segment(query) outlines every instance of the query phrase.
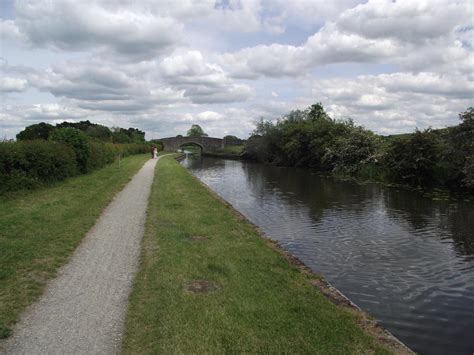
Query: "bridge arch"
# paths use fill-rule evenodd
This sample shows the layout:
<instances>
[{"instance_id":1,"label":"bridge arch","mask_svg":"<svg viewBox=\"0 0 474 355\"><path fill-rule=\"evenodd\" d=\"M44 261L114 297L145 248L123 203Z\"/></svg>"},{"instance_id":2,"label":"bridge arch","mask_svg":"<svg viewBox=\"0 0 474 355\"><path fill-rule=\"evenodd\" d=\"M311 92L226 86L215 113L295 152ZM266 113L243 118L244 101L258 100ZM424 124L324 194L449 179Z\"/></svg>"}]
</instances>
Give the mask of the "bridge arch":
<instances>
[{"instance_id":1,"label":"bridge arch","mask_svg":"<svg viewBox=\"0 0 474 355\"><path fill-rule=\"evenodd\" d=\"M204 150L204 148L201 144L194 142L186 142L182 144L178 147L181 149L183 149L187 146L196 146L200 148L201 154Z\"/></svg>"},{"instance_id":2,"label":"bridge arch","mask_svg":"<svg viewBox=\"0 0 474 355\"><path fill-rule=\"evenodd\" d=\"M165 151L175 151L177 150L186 143L193 144L200 146L203 153L204 152L218 148L224 148L224 140L220 138L208 137L189 137L177 136L175 137L163 138L159 140L163 143L163 147Z\"/></svg>"}]
</instances>

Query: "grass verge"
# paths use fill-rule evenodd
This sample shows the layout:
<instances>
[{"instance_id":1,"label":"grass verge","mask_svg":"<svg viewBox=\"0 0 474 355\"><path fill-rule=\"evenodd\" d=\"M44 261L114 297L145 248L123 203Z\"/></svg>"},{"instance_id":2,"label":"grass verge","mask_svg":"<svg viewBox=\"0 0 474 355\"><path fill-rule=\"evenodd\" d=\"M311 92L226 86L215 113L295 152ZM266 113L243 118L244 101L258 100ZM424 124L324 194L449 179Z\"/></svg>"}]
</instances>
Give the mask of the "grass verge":
<instances>
[{"instance_id":1,"label":"grass verge","mask_svg":"<svg viewBox=\"0 0 474 355\"><path fill-rule=\"evenodd\" d=\"M302 273L288 262L278 251L270 247L268 241L260 237L254 227L237 216L234 211L215 197L172 158L164 157L158 163L148 213L139 271L136 278L127 316L123 350L125 354L148 353L230 353L239 352L262 353L306 353L310 354L347 353L390 353L359 327L353 314L335 306L309 283L316 276Z\"/></svg>"},{"instance_id":2,"label":"grass verge","mask_svg":"<svg viewBox=\"0 0 474 355\"><path fill-rule=\"evenodd\" d=\"M0 199L0 338L8 337L22 310L40 296L48 279L54 277L58 268L64 264L116 193L124 187L149 157L147 154L132 156L122 159L119 170L117 162L86 175L70 178L51 187L29 192L23 192Z\"/></svg>"},{"instance_id":3,"label":"grass verge","mask_svg":"<svg viewBox=\"0 0 474 355\"><path fill-rule=\"evenodd\" d=\"M202 155L205 156L216 157L224 159L238 159L236 160L242 159L242 155L244 147L244 145L239 145L241 146L227 146L223 148L218 148L212 149L208 151L203 152Z\"/></svg>"}]
</instances>

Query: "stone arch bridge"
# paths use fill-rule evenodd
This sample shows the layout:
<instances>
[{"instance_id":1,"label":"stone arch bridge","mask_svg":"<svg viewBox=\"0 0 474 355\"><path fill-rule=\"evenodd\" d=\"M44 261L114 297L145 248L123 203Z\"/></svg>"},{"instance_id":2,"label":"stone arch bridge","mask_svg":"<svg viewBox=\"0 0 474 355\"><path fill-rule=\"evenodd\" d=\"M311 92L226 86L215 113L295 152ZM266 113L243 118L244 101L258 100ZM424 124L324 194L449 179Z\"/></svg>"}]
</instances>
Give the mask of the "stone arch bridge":
<instances>
[{"instance_id":1,"label":"stone arch bridge","mask_svg":"<svg viewBox=\"0 0 474 355\"><path fill-rule=\"evenodd\" d=\"M202 152L208 151L217 148L224 148L224 139L219 138L207 137L188 137L176 136L178 137L173 137L158 139L163 145L163 149L166 151L176 151L181 147L185 145L196 145L200 147Z\"/></svg>"}]
</instances>

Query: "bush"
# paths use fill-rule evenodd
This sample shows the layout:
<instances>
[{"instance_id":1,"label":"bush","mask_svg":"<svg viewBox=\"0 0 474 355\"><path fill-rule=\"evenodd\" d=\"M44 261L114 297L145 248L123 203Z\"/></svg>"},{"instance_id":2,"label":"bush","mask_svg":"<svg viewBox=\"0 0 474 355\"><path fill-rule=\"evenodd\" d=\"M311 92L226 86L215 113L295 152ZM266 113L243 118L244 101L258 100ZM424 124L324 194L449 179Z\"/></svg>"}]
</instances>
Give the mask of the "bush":
<instances>
[{"instance_id":1,"label":"bush","mask_svg":"<svg viewBox=\"0 0 474 355\"><path fill-rule=\"evenodd\" d=\"M39 139L48 140L49 137L52 131L56 130L55 126L42 122L40 123L31 125L27 127L16 136L17 140L35 140Z\"/></svg>"},{"instance_id":2,"label":"bush","mask_svg":"<svg viewBox=\"0 0 474 355\"><path fill-rule=\"evenodd\" d=\"M415 133L408 136L404 136L393 140L388 148L385 158L385 163L390 177L396 182L419 187L427 187L435 184L436 166L439 159L439 143L435 134L429 129L422 132L417 130Z\"/></svg>"},{"instance_id":3,"label":"bush","mask_svg":"<svg viewBox=\"0 0 474 355\"><path fill-rule=\"evenodd\" d=\"M0 142L0 194L12 191L31 189L51 183L63 180L68 177L73 176L85 171L91 171L102 167L114 161L119 155L123 157L129 155L145 153L149 152L149 146L145 144L122 144L103 143L95 141L86 141L88 154L84 170L77 160L77 152L73 146L57 141L34 140L36 141Z\"/></svg>"},{"instance_id":4,"label":"bush","mask_svg":"<svg viewBox=\"0 0 474 355\"><path fill-rule=\"evenodd\" d=\"M87 172L88 161L91 153L87 135L83 132L77 129L73 128L60 128L53 131L50 136L50 140L55 141L61 142L66 144L73 148L76 156L76 159L79 170L83 173Z\"/></svg>"},{"instance_id":5,"label":"bush","mask_svg":"<svg viewBox=\"0 0 474 355\"><path fill-rule=\"evenodd\" d=\"M78 172L74 150L70 147L64 144L57 142L50 142L42 140L13 143L15 142L8 142L0 143L0 193L17 190L34 188L50 182L63 180L67 177L76 175Z\"/></svg>"},{"instance_id":6,"label":"bush","mask_svg":"<svg viewBox=\"0 0 474 355\"><path fill-rule=\"evenodd\" d=\"M87 161L87 171L89 172L99 168L105 165L114 161L116 157L116 150L113 144L106 144L98 142L89 142L89 149L90 153L89 158Z\"/></svg>"}]
</instances>

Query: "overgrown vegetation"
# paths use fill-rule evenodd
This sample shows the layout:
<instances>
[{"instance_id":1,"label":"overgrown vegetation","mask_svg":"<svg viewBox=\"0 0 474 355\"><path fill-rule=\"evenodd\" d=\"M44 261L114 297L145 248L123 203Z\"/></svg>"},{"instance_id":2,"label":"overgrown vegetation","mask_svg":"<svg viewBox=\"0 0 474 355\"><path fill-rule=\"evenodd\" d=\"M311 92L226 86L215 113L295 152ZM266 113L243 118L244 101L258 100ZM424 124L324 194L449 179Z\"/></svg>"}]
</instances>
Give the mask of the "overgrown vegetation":
<instances>
[{"instance_id":1,"label":"overgrown vegetation","mask_svg":"<svg viewBox=\"0 0 474 355\"><path fill-rule=\"evenodd\" d=\"M246 143L244 156L249 159L286 166L296 166L313 168L325 173L367 179L404 184L419 188L443 187L455 192L474 193L474 108L460 114L461 123L457 126L439 130L429 129L393 137L383 137L355 124L350 120L336 120L331 118L318 102L304 111L299 110L293 111L276 122L261 120L253 133Z\"/></svg>"},{"instance_id":2,"label":"overgrown vegetation","mask_svg":"<svg viewBox=\"0 0 474 355\"><path fill-rule=\"evenodd\" d=\"M320 354L389 353L359 327L353 315L335 306L309 283L316 276L304 274L291 265L259 235L251 225L241 219L228 207L211 195L206 189L172 158L164 157L158 163L148 211L139 272L136 277L126 321L126 333L122 349L125 354L179 354L266 353Z\"/></svg>"},{"instance_id":3,"label":"overgrown vegetation","mask_svg":"<svg viewBox=\"0 0 474 355\"><path fill-rule=\"evenodd\" d=\"M224 145L225 146L243 146L245 142L245 141L235 136L231 135L227 135L223 137Z\"/></svg>"},{"instance_id":4,"label":"overgrown vegetation","mask_svg":"<svg viewBox=\"0 0 474 355\"><path fill-rule=\"evenodd\" d=\"M64 179L79 174L87 173L113 162L118 156L122 157L134 154L140 154L149 152L149 147L144 141L144 135L137 133L137 129L116 129L112 132L107 127L94 124L86 121L75 123L64 122L55 127L45 123L36 124L28 127L17 135L18 142L0 142L0 194L25 189L31 189ZM132 138L126 139L132 143L113 144L115 132L126 136L128 131Z\"/></svg>"},{"instance_id":5,"label":"overgrown vegetation","mask_svg":"<svg viewBox=\"0 0 474 355\"><path fill-rule=\"evenodd\" d=\"M106 142L122 144L129 143L145 143L145 132L135 128L130 128L126 129L118 127L114 127L111 129L105 126L93 123L88 120L84 121L76 122L64 122L60 123L55 126L46 123L32 124L16 135L17 141L41 139L48 140L54 131L65 128L73 128L82 132L91 139Z\"/></svg>"},{"instance_id":6,"label":"overgrown vegetation","mask_svg":"<svg viewBox=\"0 0 474 355\"><path fill-rule=\"evenodd\" d=\"M54 277L58 268L64 264L116 193L123 189L130 179L149 158L149 154L123 158L119 169L117 164L112 164L86 175L77 176L50 187L30 192L20 192L13 198L0 197L0 339L10 335L13 324L17 321L21 311L40 296L48 279ZM58 159L55 143L34 141L35 150L44 149L42 160ZM64 164L68 164L71 160L65 159ZM60 149L73 149L61 146ZM55 175L54 170L49 173Z\"/></svg>"}]
</instances>

